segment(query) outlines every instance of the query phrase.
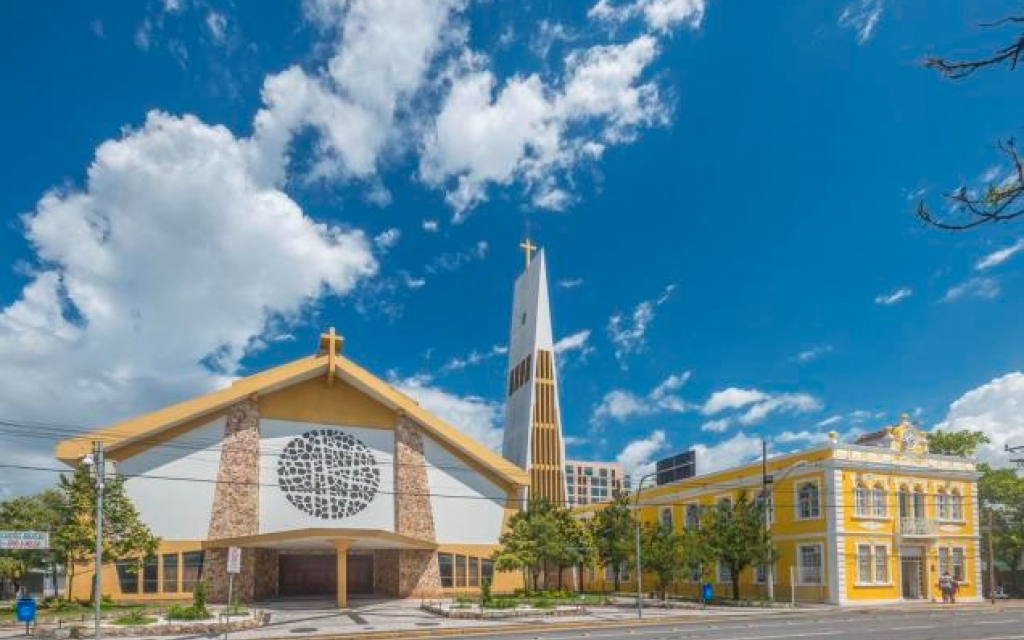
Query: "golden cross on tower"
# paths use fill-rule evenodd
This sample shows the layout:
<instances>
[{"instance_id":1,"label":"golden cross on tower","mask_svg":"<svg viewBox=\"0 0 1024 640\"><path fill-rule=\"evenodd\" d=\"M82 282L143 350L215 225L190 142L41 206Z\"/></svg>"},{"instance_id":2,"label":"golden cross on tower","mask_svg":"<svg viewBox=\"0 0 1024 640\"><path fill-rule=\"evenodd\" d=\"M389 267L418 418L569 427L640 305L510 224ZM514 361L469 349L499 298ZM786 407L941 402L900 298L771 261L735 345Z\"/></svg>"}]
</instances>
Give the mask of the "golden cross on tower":
<instances>
[{"instance_id":1,"label":"golden cross on tower","mask_svg":"<svg viewBox=\"0 0 1024 640\"><path fill-rule=\"evenodd\" d=\"M531 261L532 252L536 251L538 247L532 244L531 240L528 238L518 246L525 251L525 263L528 268Z\"/></svg>"}]
</instances>

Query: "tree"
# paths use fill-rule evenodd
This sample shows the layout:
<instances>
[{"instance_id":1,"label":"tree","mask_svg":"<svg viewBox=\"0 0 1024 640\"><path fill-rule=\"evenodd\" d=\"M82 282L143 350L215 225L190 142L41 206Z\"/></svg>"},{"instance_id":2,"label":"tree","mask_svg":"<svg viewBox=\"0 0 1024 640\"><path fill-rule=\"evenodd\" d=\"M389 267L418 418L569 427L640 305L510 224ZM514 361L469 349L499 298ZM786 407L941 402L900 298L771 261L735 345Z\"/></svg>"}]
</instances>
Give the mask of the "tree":
<instances>
[{"instance_id":1,"label":"tree","mask_svg":"<svg viewBox=\"0 0 1024 640\"><path fill-rule=\"evenodd\" d=\"M928 434L928 443L929 453L954 456L968 457L973 456L978 446L990 443L990 439L984 432L967 430L957 431L949 431L935 430Z\"/></svg>"},{"instance_id":2,"label":"tree","mask_svg":"<svg viewBox=\"0 0 1024 640\"><path fill-rule=\"evenodd\" d=\"M13 498L0 503L0 521L5 529L54 532L65 517L66 504L61 493L51 488L34 495ZM0 558L9 568L14 564L18 564L17 576L13 576L10 568L5 573L7 579L18 580L30 570L42 568L55 571L56 565L64 563L63 555L56 549L45 550L13 550L0 552Z\"/></svg>"},{"instance_id":3,"label":"tree","mask_svg":"<svg viewBox=\"0 0 1024 640\"><path fill-rule=\"evenodd\" d=\"M923 198L918 205L917 216L929 225L946 230L964 230L986 224L1009 221L1024 215L1024 165L1012 137L998 143L999 150L1006 156L1010 166L1009 175L996 177L981 189L969 189L965 186L944 195L952 204L945 214L936 214ZM1011 71L1015 70L1024 54L1024 31L1020 31L1012 40L1010 44L980 58L961 60L953 60L937 57L926 57L924 65L955 81L967 78L979 70L1006 64ZM981 25L987 28L1024 25L1024 14Z\"/></svg>"},{"instance_id":4,"label":"tree","mask_svg":"<svg viewBox=\"0 0 1024 640\"><path fill-rule=\"evenodd\" d=\"M59 489L67 506L64 517L55 532L54 544L67 560L67 592L70 599L76 567L94 561L95 551L95 517L96 485L88 466L80 464L70 476L61 474ZM104 560L111 562L149 556L155 553L159 541L139 519L137 511L124 490L124 477L113 476L105 479L103 496L103 531L102 548ZM103 595L93 593L94 598Z\"/></svg>"},{"instance_id":5,"label":"tree","mask_svg":"<svg viewBox=\"0 0 1024 640\"><path fill-rule=\"evenodd\" d=\"M590 522L590 529L596 552L597 559L603 567L613 567L614 583L614 590L619 592L620 586L619 568L630 561L634 555L633 542L634 523L629 504L628 494L620 494L609 505L597 510Z\"/></svg>"},{"instance_id":6,"label":"tree","mask_svg":"<svg viewBox=\"0 0 1024 640\"><path fill-rule=\"evenodd\" d=\"M706 558L702 551L705 547L699 539L699 534L689 531L678 533L666 526L655 524L644 526L641 537L642 569L654 575L656 586L656 590L662 600L666 600L668 591L671 586L692 573L695 566L702 566Z\"/></svg>"},{"instance_id":7,"label":"tree","mask_svg":"<svg viewBox=\"0 0 1024 640\"><path fill-rule=\"evenodd\" d=\"M982 474L978 484L979 498L982 504L993 510L991 515L995 525L992 531L983 531L983 547L988 549L988 536L992 536L992 541L996 559L1008 565L1015 587L1019 589L1021 585L1020 567L1024 557L1024 478L1019 477L1015 469L994 469L983 463L978 465L978 469ZM1000 509L995 509L993 505L1000 505Z\"/></svg>"},{"instance_id":8,"label":"tree","mask_svg":"<svg viewBox=\"0 0 1024 640\"><path fill-rule=\"evenodd\" d=\"M745 493L740 493L736 500L721 503L715 508L706 510L701 525L701 535L716 559L729 569L732 576L732 588L734 601L739 599L739 575L745 569L754 565L769 564L775 560L775 553L764 525L765 510L760 503L751 501Z\"/></svg>"},{"instance_id":9,"label":"tree","mask_svg":"<svg viewBox=\"0 0 1024 640\"><path fill-rule=\"evenodd\" d=\"M558 544L558 528L551 503L544 498L530 500L525 510L520 511L513 515L509 522L509 527L499 540L499 546L492 558L498 571L508 571L521 570L527 572L530 579L529 585L532 590L538 589L540 575L546 563L557 555L556 548Z\"/></svg>"},{"instance_id":10,"label":"tree","mask_svg":"<svg viewBox=\"0 0 1024 640\"><path fill-rule=\"evenodd\" d=\"M583 567L592 566L595 553L594 544L589 531L577 517L568 508L558 508L551 511L555 524L556 538L557 544L554 548L554 556L552 560L558 569L558 589L563 589L563 574L565 569L573 567Z\"/></svg>"}]
</instances>

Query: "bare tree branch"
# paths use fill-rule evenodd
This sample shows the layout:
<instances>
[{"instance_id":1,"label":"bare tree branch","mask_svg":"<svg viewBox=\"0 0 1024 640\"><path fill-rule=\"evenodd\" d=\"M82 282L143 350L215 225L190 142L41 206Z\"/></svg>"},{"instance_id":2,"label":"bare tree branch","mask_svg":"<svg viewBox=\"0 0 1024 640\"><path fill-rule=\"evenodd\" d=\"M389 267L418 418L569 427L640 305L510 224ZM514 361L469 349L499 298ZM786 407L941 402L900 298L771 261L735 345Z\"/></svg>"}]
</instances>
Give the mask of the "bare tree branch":
<instances>
[{"instance_id":1,"label":"bare tree branch","mask_svg":"<svg viewBox=\"0 0 1024 640\"><path fill-rule=\"evenodd\" d=\"M937 57L927 57L924 62L925 66L935 69L948 78L955 79L963 79L980 69L1001 64L1005 62L1009 65L1010 70L1015 70L1022 57L1024 57L1024 32L1017 37L1015 42L983 58L972 60L955 61ZM997 21L981 25L985 27L994 27L1009 24L1024 24L1024 16L1010 16Z\"/></svg>"},{"instance_id":2,"label":"bare tree branch","mask_svg":"<svg viewBox=\"0 0 1024 640\"><path fill-rule=\"evenodd\" d=\"M984 187L984 192L979 193L964 186L943 196L952 202L948 215L936 215L922 198L918 205L917 215L925 224L946 230L965 230L989 223L1005 222L1019 217L1024 216L1024 163L1016 147L1014 138L999 142L998 147L1009 159L1013 169L1010 175L1001 180L993 181ZM960 216L966 216L965 220L959 221Z\"/></svg>"}]
</instances>

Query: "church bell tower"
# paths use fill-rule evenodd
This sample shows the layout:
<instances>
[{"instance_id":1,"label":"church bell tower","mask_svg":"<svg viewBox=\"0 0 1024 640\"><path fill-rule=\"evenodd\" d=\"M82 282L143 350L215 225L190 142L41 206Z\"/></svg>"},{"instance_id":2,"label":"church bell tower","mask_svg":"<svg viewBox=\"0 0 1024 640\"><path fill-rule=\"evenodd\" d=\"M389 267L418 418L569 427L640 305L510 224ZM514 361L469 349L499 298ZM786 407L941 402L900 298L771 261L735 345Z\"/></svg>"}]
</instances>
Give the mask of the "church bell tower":
<instances>
[{"instance_id":1,"label":"church bell tower","mask_svg":"<svg viewBox=\"0 0 1024 640\"><path fill-rule=\"evenodd\" d=\"M508 353L509 357L506 391L503 454L505 458L529 472L531 483L527 497L545 497L557 506L566 506L567 498L564 465L565 456L560 415L557 377L544 250L539 251L528 239L520 245L525 253L525 270L515 281Z\"/></svg>"}]
</instances>

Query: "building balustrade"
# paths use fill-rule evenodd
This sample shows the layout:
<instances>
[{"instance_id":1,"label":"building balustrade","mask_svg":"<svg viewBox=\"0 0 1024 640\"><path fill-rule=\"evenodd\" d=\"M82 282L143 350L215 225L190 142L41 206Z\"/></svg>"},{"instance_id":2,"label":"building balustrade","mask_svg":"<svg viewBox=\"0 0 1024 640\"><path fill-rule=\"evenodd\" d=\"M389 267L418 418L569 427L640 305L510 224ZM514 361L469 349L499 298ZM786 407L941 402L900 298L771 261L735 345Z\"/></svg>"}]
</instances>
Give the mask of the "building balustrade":
<instances>
[{"instance_id":1,"label":"building balustrade","mask_svg":"<svg viewBox=\"0 0 1024 640\"><path fill-rule=\"evenodd\" d=\"M904 517L900 519L900 534L906 536L933 536L938 534L938 522L932 519L909 517Z\"/></svg>"}]
</instances>

